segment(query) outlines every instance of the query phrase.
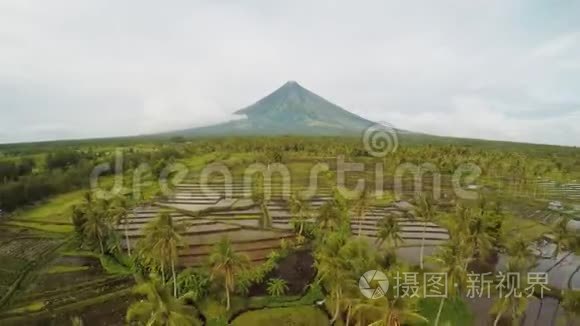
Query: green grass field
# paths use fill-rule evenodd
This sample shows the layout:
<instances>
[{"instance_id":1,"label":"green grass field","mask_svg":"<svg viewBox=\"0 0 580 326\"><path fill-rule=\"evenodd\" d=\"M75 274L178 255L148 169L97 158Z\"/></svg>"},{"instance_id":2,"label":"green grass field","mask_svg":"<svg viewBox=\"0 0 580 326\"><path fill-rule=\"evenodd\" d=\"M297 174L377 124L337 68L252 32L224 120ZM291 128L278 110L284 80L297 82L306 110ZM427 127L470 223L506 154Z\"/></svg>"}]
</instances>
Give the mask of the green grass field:
<instances>
[{"instance_id":1,"label":"green grass field","mask_svg":"<svg viewBox=\"0 0 580 326\"><path fill-rule=\"evenodd\" d=\"M76 191L55 196L45 201L46 202L22 211L15 215L15 220L21 220L45 222L70 223L70 213L73 206L82 202L84 194L87 190L80 190Z\"/></svg>"},{"instance_id":2,"label":"green grass field","mask_svg":"<svg viewBox=\"0 0 580 326\"><path fill-rule=\"evenodd\" d=\"M247 326L249 325L256 326L286 325L289 326L311 326L328 325L329 320L325 313L321 310L310 306L299 306L301 307L282 308L266 309L248 312L241 315L232 321L231 326Z\"/></svg>"}]
</instances>

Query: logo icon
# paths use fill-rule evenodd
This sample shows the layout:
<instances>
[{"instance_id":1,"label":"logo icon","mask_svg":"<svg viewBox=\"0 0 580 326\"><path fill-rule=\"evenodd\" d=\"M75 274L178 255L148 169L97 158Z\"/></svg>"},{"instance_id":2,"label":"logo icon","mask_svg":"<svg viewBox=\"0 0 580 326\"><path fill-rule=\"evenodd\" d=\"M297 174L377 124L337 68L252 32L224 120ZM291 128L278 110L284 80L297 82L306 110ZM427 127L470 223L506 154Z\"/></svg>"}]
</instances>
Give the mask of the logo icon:
<instances>
[{"instance_id":1,"label":"logo icon","mask_svg":"<svg viewBox=\"0 0 580 326\"><path fill-rule=\"evenodd\" d=\"M359 280L359 288L361 292L366 298L373 299L377 299L381 298L385 296L389 286L389 283L387 277L383 272L375 270L369 270L363 274Z\"/></svg>"},{"instance_id":2,"label":"logo icon","mask_svg":"<svg viewBox=\"0 0 580 326\"><path fill-rule=\"evenodd\" d=\"M399 144L397 130L389 124L385 122L381 122L368 127L363 134L362 139L365 150L372 156L380 158L392 153L396 152Z\"/></svg>"}]
</instances>

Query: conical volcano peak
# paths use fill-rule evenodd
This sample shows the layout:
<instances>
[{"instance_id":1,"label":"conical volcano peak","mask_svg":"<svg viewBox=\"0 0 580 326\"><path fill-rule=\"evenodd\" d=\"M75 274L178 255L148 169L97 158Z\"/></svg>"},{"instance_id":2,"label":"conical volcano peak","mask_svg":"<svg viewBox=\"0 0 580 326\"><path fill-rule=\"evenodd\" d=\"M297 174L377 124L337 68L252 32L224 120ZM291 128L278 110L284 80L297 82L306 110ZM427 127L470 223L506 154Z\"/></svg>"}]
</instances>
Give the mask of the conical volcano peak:
<instances>
[{"instance_id":1,"label":"conical volcano peak","mask_svg":"<svg viewBox=\"0 0 580 326\"><path fill-rule=\"evenodd\" d=\"M303 88L298 82L293 80L289 80L281 87L284 88Z\"/></svg>"},{"instance_id":2,"label":"conical volcano peak","mask_svg":"<svg viewBox=\"0 0 580 326\"><path fill-rule=\"evenodd\" d=\"M281 92L285 92L289 93L294 92L300 93L309 92L297 82L293 80L289 80L291 81L288 81L274 92L274 93Z\"/></svg>"},{"instance_id":3,"label":"conical volcano peak","mask_svg":"<svg viewBox=\"0 0 580 326\"><path fill-rule=\"evenodd\" d=\"M314 134L319 135L358 134L373 123L347 111L303 87L295 81L290 80L270 94L251 105L234 113L244 115L246 119L240 119L219 125L200 128L194 131L200 134L218 134L222 133L239 134L299 134L303 135Z\"/></svg>"}]
</instances>

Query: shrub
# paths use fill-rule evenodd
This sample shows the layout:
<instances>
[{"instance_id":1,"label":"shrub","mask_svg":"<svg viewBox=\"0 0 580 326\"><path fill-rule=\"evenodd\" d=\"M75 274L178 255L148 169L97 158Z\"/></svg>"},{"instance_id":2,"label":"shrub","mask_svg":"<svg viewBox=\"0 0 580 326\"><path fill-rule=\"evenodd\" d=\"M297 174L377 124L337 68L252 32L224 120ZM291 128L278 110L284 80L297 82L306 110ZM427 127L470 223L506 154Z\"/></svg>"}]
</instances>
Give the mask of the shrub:
<instances>
[{"instance_id":1,"label":"shrub","mask_svg":"<svg viewBox=\"0 0 580 326\"><path fill-rule=\"evenodd\" d=\"M300 307L280 308L267 309L247 312L243 314L234 320L231 324L234 326L243 326L247 325L260 326L283 325L292 326L309 326L328 325L329 321L327 316L322 311L312 307L304 306L298 306Z\"/></svg>"}]
</instances>

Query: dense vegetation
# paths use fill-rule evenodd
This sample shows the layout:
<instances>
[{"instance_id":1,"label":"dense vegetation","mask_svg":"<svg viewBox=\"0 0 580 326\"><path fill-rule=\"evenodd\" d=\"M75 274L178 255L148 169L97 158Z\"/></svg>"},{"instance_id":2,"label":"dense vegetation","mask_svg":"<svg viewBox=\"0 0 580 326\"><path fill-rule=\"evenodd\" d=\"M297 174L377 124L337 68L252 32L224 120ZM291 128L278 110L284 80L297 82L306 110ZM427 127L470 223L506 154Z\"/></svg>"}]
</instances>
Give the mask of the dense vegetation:
<instances>
[{"instance_id":1,"label":"dense vegetation","mask_svg":"<svg viewBox=\"0 0 580 326\"><path fill-rule=\"evenodd\" d=\"M228 139L118 140L98 143L90 142L12 145L0 147L0 207L15 214L2 228L11 229L7 239L20 241L24 257L12 250L0 259L12 259L10 282L0 287L7 294L0 317L16 324L32 319L60 313L77 323L91 323L85 306L80 310L55 290L39 290L32 262L42 255L47 260L59 258L59 263L42 272L43 277L65 274L84 277L96 267L71 265L63 257L92 257L106 277L85 280L72 290L80 298L92 288L96 293L88 306L103 306L122 298L122 322L135 325L267 325L285 322L290 325L411 325L471 324L474 318L464 299L468 289L468 274L472 271L494 271L498 256L505 257L507 271L524 275L535 267L538 257L529 247L548 233L556 247L555 255L580 249L579 237L567 228L571 216L564 214L553 224L526 220L514 213L514 203L525 203L535 207L547 204L555 195L542 192L537 180L551 180L564 184L580 176L580 151L574 148L497 143L490 149L490 143L437 138L421 139L414 136L402 139L401 150L384 158L376 158L365 152L357 139L283 137ZM168 163L179 162L189 167L193 179L206 163L221 162L230 167L236 176L250 163L288 163L302 189L309 164L328 162L331 168L322 181L328 192L328 199L316 206L295 191L289 199L275 201L290 214L292 237L283 239L264 261L256 261L239 250L239 245L226 236L213 243L201 265L183 266L180 253L189 246L185 234L198 225L213 225L214 221L198 221L203 212L191 213L190 219L183 219L176 210L166 206L146 217L136 218L138 210L147 210L160 200L156 187L139 199L131 193L131 178L127 178L126 188L111 199L98 198L88 191L88 177L95 166L104 163L115 166L115 148L123 151L122 174L129 175L142 164L148 164L148 181L155 180ZM395 202L392 184L384 183L387 194L378 199L370 186L351 199L342 195L336 182L333 161L340 154L348 161L367 163L366 170L358 175L372 182L376 163L383 163L387 175L392 175L401 163L434 164L445 177L451 174L463 163L476 163L483 171L476 183L485 186L478 199L468 200L452 197L436 199L427 191L409 197L410 208L384 215L376 224L376 236L368 237L369 211ZM417 272L421 281L425 272L444 272L451 285L448 298L434 299L395 296L393 291L376 300L363 298L358 287L359 277L369 270L383 270L392 283L400 272ZM66 209L69 222L56 221L49 212L33 222L46 229L69 223L72 233L57 234L44 232L37 250L13 230L13 226L30 226L30 219L18 220L32 207L47 207L41 201L53 202L56 194L73 193L76 204ZM487 317L489 323L516 325L522 320L528 300L516 298L495 298ZM248 197L258 223L252 230L273 231L272 202L265 194L261 178L256 178ZM416 265L398 257L404 247L402 218L421 226L416 232L420 240L419 260ZM302 280L299 287L283 271L284 261L297 254L312 258L313 277ZM559 299L570 319L578 315L578 292L548 289L549 294ZM442 245L428 253L427 227L432 224L442 226L448 235ZM35 287L40 293L28 293L20 300L17 291ZM575 203L572 198L558 197L567 206ZM68 304L61 311L59 300ZM13 284L12 275L21 275ZM44 295L55 300L42 300Z\"/></svg>"}]
</instances>

